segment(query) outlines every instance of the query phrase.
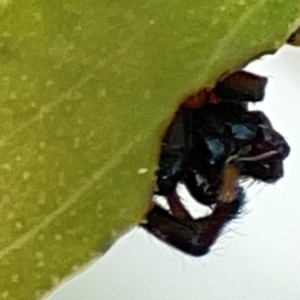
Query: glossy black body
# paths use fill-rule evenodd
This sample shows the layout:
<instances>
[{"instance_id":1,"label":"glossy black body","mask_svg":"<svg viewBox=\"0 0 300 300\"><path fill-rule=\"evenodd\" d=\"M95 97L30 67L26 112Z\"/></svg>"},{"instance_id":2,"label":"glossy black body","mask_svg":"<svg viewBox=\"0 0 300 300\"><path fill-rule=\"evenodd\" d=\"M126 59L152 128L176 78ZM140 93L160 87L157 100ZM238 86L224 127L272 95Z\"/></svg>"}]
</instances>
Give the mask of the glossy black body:
<instances>
[{"instance_id":1,"label":"glossy black body","mask_svg":"<svg viewBox=\"0 0 300 300\"><path fill-rule=\"evenodd\" d=\"M167 196L174 193L178 181L184 183L195 199L204 204L212 204L216 202L222 180L221 176L224 165L229 158L237 155L241 157L255 157L273 151L277 154L255 161L237 161L236 164L240 170L240 175L267 182L274 182L283 176L283 160L288 156L290 149L284 138L278 132L274 130L268 118L260 111L249 111L241 105L228 102L218 104L208 104L198 110L187 110L181 111L176 123L171 126L164 140L157 175L157 194ZM199 177L203 182L199 183Z\"/></svg>"},{"instance_id":2,"label":"glossy black body","mask_svg":"<svg viewBox=\"0 0 300 300\"><path fill-rule=\"evenodd\" d=\"M155 194L165 196L171 208L171 214L155 205L153 209L146 215L146 222L142 226L159 238L179 249L192 255L201 256L208 252L210 247L220 234L222 227L240 211L244 200L244 192L240 189L231 203L222 203L219 196L223 181L222 177L224 166L228 163L233 163L238 170L239 175L270 183L275 182L283 176L283 160L288 156L290 149L282 135L275 130L266 115L259 111L248 111L244 101L261 101L264 95L267 79L240 71L229 76L216 85L214 92L224 100L217 104L208 104L196 109L189 109L181 107L176 114L163 139L156 182L157 188ZM199 202L206 205L216 204L216 209L210 217L198 220L192 220L181 204L175 188L179 182L184 184L194 198Z\"/></svg>"}]
</instances>

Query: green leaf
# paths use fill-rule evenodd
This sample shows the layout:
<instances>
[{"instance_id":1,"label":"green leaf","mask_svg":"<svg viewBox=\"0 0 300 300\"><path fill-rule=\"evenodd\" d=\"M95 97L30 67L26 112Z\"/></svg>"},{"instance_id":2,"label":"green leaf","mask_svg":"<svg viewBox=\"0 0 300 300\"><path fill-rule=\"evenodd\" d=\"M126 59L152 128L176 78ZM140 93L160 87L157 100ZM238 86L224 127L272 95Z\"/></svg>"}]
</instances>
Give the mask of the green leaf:
<instances>
[{"instance_id":1,"label":"green leaf","mask_svg":"<svg viewBox=\"0 0 300 300\"><path fill-rule=\"evenodd\" d=\"M180 100L190 92L206 85L211 85L221 74L262 53L277 49L295 28L297 18L300 14L300 4L292 0L228 0L194 1L188 0L166 1L157 0L145 1L130 0L124 1L59 0L55 1L31 0L24 1L2 0L0 4L0 99L1 103L0 170L1 196L0 201L0 299L30 299L39 298L71 272L76 270L106 249L113 239L141 219L149 201L161 134Z\"/></svg>"}]
</instances>

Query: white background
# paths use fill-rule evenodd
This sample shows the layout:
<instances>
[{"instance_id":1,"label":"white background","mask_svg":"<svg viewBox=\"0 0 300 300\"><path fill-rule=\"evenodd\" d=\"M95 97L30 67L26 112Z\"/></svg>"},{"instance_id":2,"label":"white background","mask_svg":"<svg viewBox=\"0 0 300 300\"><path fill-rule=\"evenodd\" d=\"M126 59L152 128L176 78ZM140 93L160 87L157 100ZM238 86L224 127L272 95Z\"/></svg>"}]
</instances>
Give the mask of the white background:
<instances>
[{"instance_id":1,"label":"white background","mask_svg":"<svg viewBox=\"0 0 300 300\"><path fill-rule=\"evenodd\" d=\"M264 57L247 67L249 71L269 77L269 81L265 100L254 107L265 112L272 122L274 128L284 135L291 147L291 154L285 162L285 177L275 185L268 186L261 184L249 187L247 210L241 217L230 224L214 246L209 254L201 258L191 258L163 244L139 228L133 230L121 239L100 259L84 272L55 291L47 300L99 300L161 300L165 299L180 300L229 300L233 299L254 300L300 300L300 148L300 49L286 46L274 56Z\"/></svg>"}]
</instances>

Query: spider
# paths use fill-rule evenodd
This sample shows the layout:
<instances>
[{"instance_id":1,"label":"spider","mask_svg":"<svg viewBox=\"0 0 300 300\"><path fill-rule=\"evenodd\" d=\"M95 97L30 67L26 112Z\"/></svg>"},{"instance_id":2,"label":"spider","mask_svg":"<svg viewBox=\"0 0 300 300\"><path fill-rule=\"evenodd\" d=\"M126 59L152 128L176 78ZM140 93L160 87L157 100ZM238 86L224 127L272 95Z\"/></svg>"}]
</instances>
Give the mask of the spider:
<instances>
[{"instance_id":1,"label":"spider","mask_svg":"<svg viewBox=\"0 0 300 300\"><path fill-rule=\"evenodd\" d=\"M290 149L282 135L275 131L266 115L259 111L248 111L247 102L262 101L268 79L243 71L239 71L226 77L216 85L214 89L205 89L190 97L181 105L163 138L156 183L157 187L155 194L164 196L167 200L170 207L170 213L155 205L146 215L146 221L142 226L154 235L173 246L189 254L201 256L208 252L210 247L218 237L223 226L239 212L244 202L244 192L237 182L240 177L248 177L270 183L274 183L283 176L283 160L288 156ZM197 220L192 219L182 204L176 190L177 183L183 183L196 201L205 205L216 206L211 216Z\"/></svg>"}]
</instances>

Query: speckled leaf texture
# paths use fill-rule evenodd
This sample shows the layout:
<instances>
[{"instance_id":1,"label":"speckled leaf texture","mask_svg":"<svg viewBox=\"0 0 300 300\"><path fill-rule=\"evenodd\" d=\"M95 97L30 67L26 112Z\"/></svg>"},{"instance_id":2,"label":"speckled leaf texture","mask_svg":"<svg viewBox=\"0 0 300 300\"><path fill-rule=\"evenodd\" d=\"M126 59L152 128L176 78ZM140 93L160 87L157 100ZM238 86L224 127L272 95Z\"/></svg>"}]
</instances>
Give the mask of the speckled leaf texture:
<instances>
[{"instance_id":1,"label":"speckled leaf texture","mask_svg":"<svg viewBox=\"0 0 300 300\"><path fill-rule=\"evenodd\" d=\"M0 0L0 189L0 299L21 300L39 299L65 277L107 249L116 237L139 221L149 201L161 134L177 105L185 94L212 83L223 73L264 52L277 49L295 28L300 14L299 0L211 0L203 1L179 0L175 1L159 0L140 1L136 0L115 1L111 0Z\"/></svg>"}]
</instances>

